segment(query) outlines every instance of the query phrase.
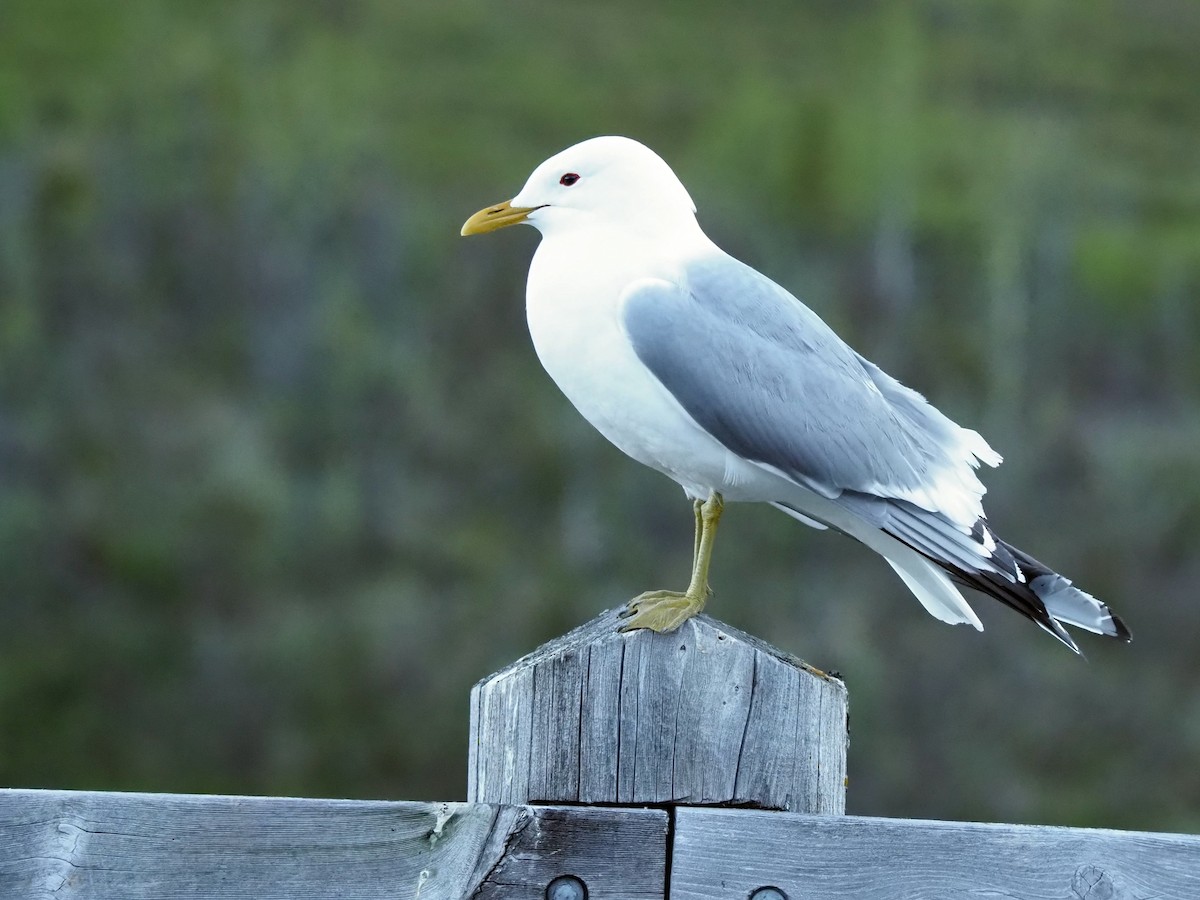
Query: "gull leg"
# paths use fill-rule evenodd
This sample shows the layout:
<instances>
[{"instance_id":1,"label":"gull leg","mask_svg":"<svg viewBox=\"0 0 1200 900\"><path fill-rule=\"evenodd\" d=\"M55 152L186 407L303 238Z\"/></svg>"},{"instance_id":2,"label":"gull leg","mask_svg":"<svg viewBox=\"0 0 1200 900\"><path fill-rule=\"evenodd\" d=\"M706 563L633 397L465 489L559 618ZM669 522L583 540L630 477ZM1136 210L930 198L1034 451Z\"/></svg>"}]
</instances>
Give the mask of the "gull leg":
<instances>
[{"instance_id":1,"label":"gull leg","mask_svg":"<svg viewBox=\"0 0 1200 900\"><path fill-rule=\"evenodd\" d=\"M696 501L694 505L697 528L691 579L686 592L662 591L646 592L631 600L623 614L626 619L619 630L624 632L644 628L661 633L673 632L685 621L701 611L711 591L708 584L708 573L717 527L723 508L723 498L714 490L706 501Z\"/></svg>"}]
</instances>

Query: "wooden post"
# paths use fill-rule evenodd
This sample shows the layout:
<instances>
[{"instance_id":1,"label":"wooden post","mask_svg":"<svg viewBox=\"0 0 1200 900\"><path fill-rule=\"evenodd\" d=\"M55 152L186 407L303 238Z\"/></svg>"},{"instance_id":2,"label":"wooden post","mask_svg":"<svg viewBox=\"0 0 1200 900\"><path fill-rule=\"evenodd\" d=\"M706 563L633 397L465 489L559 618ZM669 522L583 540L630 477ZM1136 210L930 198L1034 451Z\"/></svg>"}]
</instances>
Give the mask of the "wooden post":
<instances>
[{"instance_id":1,"label":"wooden post","mask_svg":"<svg viewBox=\"0 0 1200 900\"><path fill-rule=\"evenodd\" d=\"M489 803L716 804L810 813L843 814L845 807L847 695L842 682L748 635L703 615L689 621L673 634L618 633L618 610L612 610L476 684L471 695L468 801Z\"/></svg>"},{"instance_id":2,"label":"wooden post","mask_svg":"<svg viewBox=\"0 0 1200 900\"><path fill-rule=\"evenodd\" d=\"M0 789L0 898L229 898L296 900L341 896L443 900L652 900L668 896L676 900L861 898L883 900L976 896L1189 900L1200 898L1200 836L1043 827L862 818L840 815L844 810L846 692L841 682L730 627L701 616L669 635L620 634L615 610L538 650L476 686L472 693L469 803L347 801Z\"/></svg>"}]
</instances>

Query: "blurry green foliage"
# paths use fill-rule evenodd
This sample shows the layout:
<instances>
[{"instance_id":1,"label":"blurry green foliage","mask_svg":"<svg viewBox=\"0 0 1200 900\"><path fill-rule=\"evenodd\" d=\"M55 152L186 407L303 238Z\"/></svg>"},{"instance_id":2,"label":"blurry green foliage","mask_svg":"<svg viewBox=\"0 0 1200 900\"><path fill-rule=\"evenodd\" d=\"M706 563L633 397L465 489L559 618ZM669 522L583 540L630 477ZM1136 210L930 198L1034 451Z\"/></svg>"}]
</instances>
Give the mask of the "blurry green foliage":
<instances>
[{"instance_id":1,"label":"blurry green foliage","mask_svg":"<svg viewBox=\"0 0 1200 900\"><path fill-rule=\"evenodd\" d=\"M886 568L854 545L756 508L731 509L716 563L714 613L847 676L854 708L850 804L855 812L1193 830L1200 826L1200 601L1200 302L1200 8L1188 0L1043 3L1038 0L725 4L339 0L207 2L8 0L0 7L0 784L436 798L463 796L467 691L472 681L630 594L682 580L691 541L690 512L673 484L626 461L581 422L540 371L523 331L522 289L532 232L461 242L456 229L474 208L512 195L540 159L592 133L627 133L659 149L686 182L714 239L807 299L858 348L988 437L1010 460L988 478L996 528L1115 605L1136 633L1130 648L1086 641L1087 665L982 597L983 636L930 621Z\"/></svg>"}]
</instances>

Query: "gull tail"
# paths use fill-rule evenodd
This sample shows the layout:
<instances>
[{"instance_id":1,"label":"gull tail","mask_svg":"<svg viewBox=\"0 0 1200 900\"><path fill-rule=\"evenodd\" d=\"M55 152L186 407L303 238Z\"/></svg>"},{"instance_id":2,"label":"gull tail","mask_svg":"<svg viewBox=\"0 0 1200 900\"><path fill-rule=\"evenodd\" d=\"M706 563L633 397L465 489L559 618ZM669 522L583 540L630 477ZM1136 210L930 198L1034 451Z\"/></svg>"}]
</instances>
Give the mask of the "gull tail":
<instances>
[{"instance_id":1,"label":"gull tail","mask_svg":"<svg viewBox=\"0 0 1200 900\"><path fill-rule=\"evenodd\" d=\"M1026 553L996 537L982 517L967 530L940 513L928 511L904 500L887 499L846 491L833 501L807 495L802 513L794 503L778 501L771 505L816 528L832 527L856 539L883 556L929 613L944 622L969 624L980 631L983 626L955 585L970 587L988 595L1025 616L1077 654L1081 650L1063 625L1069 625L1128 642L1131 634L1109 607Z\"/></svg>"},{"instance_id":2,"label":"gull tail","mask_svg":"<svg viewBox=\"0 0 1200 900\"><path fill-rule=\"evenodd\" d=\"M965 570L942 564L954 580L990 595L1027 616L1075 652L1080 653L1078 646L1062 627L1063 623L1127 642L1131 640L1131 633L1124 623L1107 605L1073 585L1071 581L1007 542L997 540L997 546L1010 555L1017 565L1022 578L1015 582L993 572Z\"/></svg>"},{"instance_id":3,"label":"gull tail","mask_svg":"<svg viewBox=\"0 0 1200 900\"><path fill-rule=\"evenodd\" d=\"M1071 581L1055 572L1026 553L1001 541L1002 545L1010 552L1026 576L1026 581L1033 592L1041 599L1049 614L1059 621L1126 642L1131 641L1131 633L1119 616L1115 615L1106 604L1074 586Z\"/></svg>"}]
</instances>

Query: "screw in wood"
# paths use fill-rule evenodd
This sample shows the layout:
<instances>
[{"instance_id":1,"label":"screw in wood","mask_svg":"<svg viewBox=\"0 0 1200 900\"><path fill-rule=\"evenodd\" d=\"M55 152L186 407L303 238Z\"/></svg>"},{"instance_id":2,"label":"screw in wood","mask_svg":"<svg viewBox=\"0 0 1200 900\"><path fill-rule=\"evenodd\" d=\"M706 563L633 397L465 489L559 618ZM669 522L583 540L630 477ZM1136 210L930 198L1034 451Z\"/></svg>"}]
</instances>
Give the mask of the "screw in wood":
<instances>
[{"instance_id":1,"label":"screw in wood","mask_svg":"<svg viewBox=\"0 0 1200 900\"><path fill-rule=\"evenodd\" d=\"M781 889L775 886L768 885L759 887L753 890L749 895L747 900L788 900L788 895Z\"/></svg>"},{"instance_id":2,"label":"screw in wood","mask_svg":"<svg viewBox=\"0 0 1200 900\"><path fill-rule=\"evenodd\" d=\"M588 900L588 891L586 885L581 879L573 875L563 875L555 878L547 886L545 892L545 900Z\"/></svg>"}]
</instances>

